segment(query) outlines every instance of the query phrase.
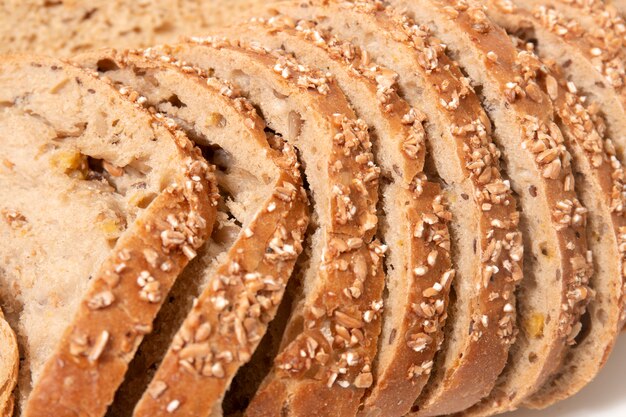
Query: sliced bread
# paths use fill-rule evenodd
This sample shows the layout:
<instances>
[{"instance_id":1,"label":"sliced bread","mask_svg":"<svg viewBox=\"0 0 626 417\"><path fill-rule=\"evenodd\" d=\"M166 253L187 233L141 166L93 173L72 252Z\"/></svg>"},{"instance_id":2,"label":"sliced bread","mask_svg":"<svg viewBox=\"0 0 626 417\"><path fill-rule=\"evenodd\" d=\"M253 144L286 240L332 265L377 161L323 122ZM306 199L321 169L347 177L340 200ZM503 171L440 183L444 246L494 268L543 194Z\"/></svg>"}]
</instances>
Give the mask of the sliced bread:
<instances>
[{"instance_id":1,"label":"sliced bread","mask_svg":"<svg viewBox=\"0 0 626 417\"><path fill-rule=\"evenodd\" d=\"M0 71L0 91L2 134L0 184L2 220L0 227L5 244L0 247L3 272L0 276L1 299L9 323L16 329L24 360L20 369L18 405L24 416L69 415L103 416L144 334L151 332L151 323L174 280L210 232L215 217L216 191L213 171L182 133L167 127L141 107L141 98L123 89L119 93L115 87L69 64L46 57L14 56L3 59ZM134 102L121 96L125 92Z\"/></svg>"},{"instance_id":2,"label":"sliced bread","mask_svg":"<svg viewBox=\"0 0 626 417\"><path fill-rule=\"evenodd\" d=\"M538 74L538 84L553 101L556 121L564 135L565 143L573 158L573 169L576 176L576 188L583 204L589 208L587 238L594 262L594 274L591 278L590 287L595 294L588 306L588 317L577 339L577 344L571 348L561 369L538 393L525 402L526 407L543 408L577 393L595 377L606 362L626 318L624 307L624 289L626 266L626 249L624 245L626 228L626 178L622 164L617 159L612 141L607 137L605 124L596 104L589 106L571 81L566 81L561 68L554 61L543 67L537 60L537 64L541 69ZM525 49L533 52L532 44L522 45Z\"/></svg>"},{"instance_id":3,"label":"sliced bread","mask_svg":"<svg viewBox=\"0 0 626 417\"><path fill-rule=\"evenodd\" d=\"M270 127L298 149L312 194L317 226L313 233L310 262L302 266L302 297L297 302L284 335L281 352L261 391L267 402L257 403L261 413L275 415L281 410L292 415L309 415L311 410L320 406L327 412L348 414L357 407L363 392L372 382L371 365L377 348L384 281L382 258L385 247L373 239L376 233L379 169L374 163L366 124L356 118L343 94L329 76L300 64L285 54L275 54L257 45L240 44L219 38L200 38L187 43L156 48L157 52L170 55L179 60L234 82L259 109ZM196 410L208 407L202 395L193 395ZM204 386L197 386L198 390L205 392ZM219 402L214 409L221 409Z\"/></svg>"},{"instance_id":4,"label":"sliced bread","mask_svg":"<svg viewBox=\"0 0 626 417\"><path fill-rule=\"evenodd\" d=\"M503 30L487 18L480 3L472 1L440 0L418 0L410 2L394 0L394 4L405 9L419 22L427 25L447 46L448 52L454 57L480 90L485 107L495 126L494 137L501 147L513 188L519 196L522 207L522 223L525 239L525 274L517 299L521 335L511 350L508 364L492 394L469 413L479 412L484 407L489 414L515 408L531 395L558 370L570 344L574 344L581 327L580 320L591 294L587 287L591 268L586 239L586 210L577 198L571 164L571 156L565 146L563 136L553 117L553 110L549 97L537 86L538 69L528 53L519 52Z\"/></svg>"},{"instance_id":5,"label":"sliced bread","mask_svg":"<svg viewBox=\"0 0 626 417\"><path fill-rule=\"evenodd\" d=\"M265 124L248 101L239 95L233 85L203 76L203 72L157 54L108 50L83 55L74 59L112 80L132 87L145 97L148 105L179 122L200 147L211 147L214 153L219 150L224 171L218 171L218 183L229 197L226 203L229 215L240 225L236 240L229 245L223 244L220 253L213 249L188 269L180 279L186 284L175 297L170 313L159 318L167 322L157 336L147 338L143 351L146 361L132 369L124 394L119 396L116 406L118 416L130 412L143 391L148 388L134 415L158 415L179 404L179 413L200 414L190 408L186 399L189 388L200 381L207 389L202 398L207 407L221 399L238 368L249 360L275 313L298 255L302 250L302 242L308 223L308 207L294 149L279 138L265 133ZM154 376L150 369L157 366L158 370ZM220 245L209 241L206 246ZM187 280L185 274L195 275ZM230 221L224 227L233 227Z\"/></svg>"},{"instance_id":6,"label":"sliced bread","mask_svg":"<svg viewBox=\"0 0 626 417\"><path fill-rule=\"evenodd\" d=\"M376 359L373 365L374 386L365 395L370 398L363 407L369 413L374 409L391 414L401 414L411 406L411 395L415 397L428 378L435 354L441 345L448 303L448 292L454 278L450 257L450 239L446 224L450 219L446 201L438 186L428 181L423 171L425 152L424 131L422 125L424 115L409 106L397 93L396 73L371 61L369 54L353 44L339 39L317 28L314 21L295 21L287 16L276 15L269 19L254 19L245 32L234 28L228 31L230 37L254 41L271 48L282 48L295 55L299 62L331 72L358 114L371 128L375 158L382 169L382 213L379 213L381 239L389 246L386 258L386 292L382 317L383 327Z\"/></svg>"},{"instance_id":7,"label":"sliced bread","mask_svg":"<svg viewBox=\"0 0 626 417\"><path fill-rule=\"evenodd\" d=\"M318 28L323 28L362 47L370 56L398 73L400 91L412 105L425 114L428 150L450 200L453 265L457 271L454 283L455 302L451 307L442 350L437 356L430 381L423 377L415 380L412 389L406 389L394 400L395 385L388 385L385 374L364 404L363 414L380 415L404 415L412 409L417 398L424 413L442 414L456 411L488 394L505 364L510 343L514 340L515 302L513 295L515 282L521 279L522 245L517 226L518 216L508 183L501 178L499 168L500 152L492 142L491 125L477 98L456 64L445 55L443 46L426 32L379 2L368 1L350 2L322 2L313 1L294 5L276 4L276 9L297 19L317 18ZM470 375L480 375L480 379L468 383ZM411 368L401 374L411 375Z\"/></svg>"}]
</instances>

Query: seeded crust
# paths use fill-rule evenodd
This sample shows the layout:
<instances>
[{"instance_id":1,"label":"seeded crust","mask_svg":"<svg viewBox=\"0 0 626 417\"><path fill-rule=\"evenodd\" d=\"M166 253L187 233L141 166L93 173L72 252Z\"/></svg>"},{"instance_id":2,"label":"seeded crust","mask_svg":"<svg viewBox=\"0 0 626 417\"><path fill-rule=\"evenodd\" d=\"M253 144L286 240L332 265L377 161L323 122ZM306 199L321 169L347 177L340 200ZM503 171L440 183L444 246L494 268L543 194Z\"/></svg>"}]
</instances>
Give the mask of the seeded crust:
<instances>
[{"instance_id":1,"label":"seeded crust","mask_svg":"<svg viewBox=\"0 0 626 417\"><path fill-rule=\"evenodd\" d=\"M383 200L382 239L388 245L385 308L383 314L383 327L373 373L375 384L372 389L376 398L376 408L388 410L398 406L398 398L404 398L401 392L415 393L420 381L428 378L429 370L442 338L449 291L455 271L451 269L449 232L446 227L451 215L446 208L447 204L438 185L429 182L423 172L425 149L423 123L424 115L413 109L397 95L397 74L370 61L369 55L358 47L317 29L315 22L302 20L297 22L286 16L277 15L267 20L262 18L254 19L244 33L238 28L231 30L229 36L258 42L270 48L284 48L304 64L330 71L361 117L376 133L374 144L376 158L384 176L391 182L380 190ZM377 102L377 107L370 105Z\"/></svg>"},{"instance_id":2,"label":"seeded crust","mask_svg":"<svg viewBox=\"0 0 626 417\"><path fill-rule=\"evenodd\" d=\"M495 135L507 162L507 170L514 189L520 197L523 210L522 226L525 233L526 261L525 277L517 297L522 334L511 350L509 362L494 393L503 397L494 410L492 396L482 402L488 413L499 412L516 407L554 373L562 361L568 345L573 343L580 328L579 321L591 292L587 288L591 266L585 238L586 211L575 194L570 155L563 143L562 134L552 118L553 110L549 100L536 84L537 69L527 53L518 53L504 31L489 21L479 3L448 1L417 1L410 3L396 1L397 5L407 7L420 22L428 24L477 85L481 86L483 100L496 128Z\"/></svg>"},{"instance_id":3,"label":"seeded crust","mask_svg":"<svg viewBox=\"0 0 626 417\"><path fill-rule=\"evenodd\" d=\"M311 265L303 276L303 300L292 314L283 344L284 348L277 359L264 391L272 390L273 407L283 408L293 415L306 415L321 403L347 410L356 408L363 390L371 384L371 362L375 354L380 325L379 315L384 279L381 262L385 247L373 239L377 226L376 207L379 169L372 161L371 147L365 123L356 119L344 97L333 81L324 74L298 64L288 55L277 55L257 46L231 43L223 38L192 39L190 43L161 47L159 51L232 81L241 88L260 109L270 127L298 148L313 195L318 225L313 237ZM342 379L337 379L338 367L348 367L348 372ZM358 298L345 288L364 288ZM351 348L345 344L353 337L357 344ZM310 368L314 357L316 362L316 373ZM330 343L334 353L330 358Z\"/></svg>"},{"instance_id":4,"label":"seeded crust","mask_svg":"<svg viewBox=\"0 0 626 417\"><path fill-rule=\"evenodd\" d=\"M87 242L86 251L77 255L87 258L94 252L94 274L87 284L82 283L86 276L76 277L69 285L85 289L70 311L53 317L52 328L67 326L59 341L42 339L37 333L45 334L46 327L27 329L37 293L19 272L39 265L30 260L16 268L16 259L7 258L3 291L13 288L10 301L12 309L20 301L25 304L25 311L11 311L25 345L29 368L20 380L20 394L23 400L30 389L28 372L33 373L34 385L22 414L26 416L79 414L93 416L104 414L143 334L149 332L151 322L169 287L210 231L215 216L216 190L212 170L182 133L166 127L141 108L140 103L127 101L110 85L71 65L48 58L29 56L16 56L3 59L0 98L6 105L7 122L24 125L26 116L35 130L30 134L46 142L31 167L24 167L24 161L7 149L5 168L3 182L9 187L15 177L27 182L31 169L36 175L48 161L52 166L48 173L38 176L38 181L50 181L43 186L62 194L48 197L50 207L63 197L62 191L51 186L64 175L71 179L64 180L78 202L87 195L91 197L86 207L97 207L110 195L126 218L118 218L121 224L104 258L100 259L100 240L90 241L88 236L77 237ZM60 232L49 228L45 215L19 205L20 210L3 208L3 235L14 241L42 231L49 233ZM48 270L44 295L58 301L44 308L53 314L69 294L54 294L72 272ZM84 157L100 158L103 172L87 172L88 160L78 164L58 159L60 150L73 147ZM136 203L137 189L135 181L140 181L142 193L153 193L153 199ZM155 252L160 265L153 267L144 259L147 252ZM185 233L174 229L168 222L168 217L186 228ZM47 326L45 314L35 318L36 325ZM35 347L49 352L32 349L32 338L47 345ZM20 188L15 186L13 203L18 203ZM67 230L62 230L63 236L78 238ZM71 265L79 270L79 276L84 269L82 265ZM69 219L81 225L83 218ZM62 257L73 260L74 253Z\"/></svg>"},{"instance_id":5,"label":"seeded crust","mask_svg":"<svg viewBox=\"0 0 626 417\"><path fill-rule=\"evenodd\" d=\"M490 123L469 85L453 62L446 57L436 40L404 18L383 7L381 3L364 2L323 5L317 2L310 2L302 7L276 7L296 18L318 17L319 27L329 28L336 34L364 46L374 45L367 53L400 73L399 84L403 93L412 104L428 115L427 130L434 160L440 175L448 185L446 192L450 194L453 231L453 255L457 272L455 288L458 300L454 321L450 321L448 332L455 341L446 343L438 359L438 367L457 370L444 375L444 371L434 373L438 384L452 386L465 377L468 368L480 369L484 378L480 381L473 381L472 387L486 396L506 361L509 344L514 339L514 281L521 279L521 237L516 229L518 216L507 182L502 181L498 168L499 150L491 143ZM383 380L380 388L375 387L365 404L364 414L403 415L409 411L428 379L429 369L413 381L413 388L405 384L403 391ZM399 379L413 376L414 366L383 376ZM453 365L441 363L445 361L456 362L457 351L465 359Z\"/></svg>"},{"instance_id":6,"label":"seeded crust","mask_svg":"<svg viewBox=\"0 0 626 417\"><path fill-rule=\"evenodd\" d=\"M539 74L539 86L552 100L557 121L564 135L565 143L573 158L573 167L577 180L577 190L584 205L591 209L588 217L587 240L593 256L595 273L589 284L595 294L587 308L590 322L583 327L584 340L577 340L577 345L571 348L564 364L556 376L524 405L533 408L543 408L575 394L594 378L606 362L626 317L624 306L624 292L626 257L625 235L626 229L626 201L625 174L622 165L617 158L612 141L607 137L605 124L597 104L588 105L573 83L566 81L561 68L553 61L544 66L538 60Z\"/></svg>"},{"instance_id":7,"label":"seeded crust","mask_svg":"<svg viewBox=\"0 0 626 417\"><path fill-rule=\"evenodd\" d=\"M0 415L5 416L9 416L13 414L13 402L14 400L13 391L16 385L18 376L19 356L17 341L15 333L11 328L4 318L2 310L0 308L0 346L3 346L0 350Z\"/></svg>"},{"instance_id":8,"label":"seeded crust","mask_svg":"<svg viewBox=\"0 0 626 417\"><path fill-rule=\"evenodd\" d=\"M222 397L237 369L250 358L276 311L298 255L302 250L302 241L308 222L307 198L302 183L294 149L276 138L276 149L271 148L264 130L265 124L248 101L239 95L231 84L205 77L202 71L182 64L168 57L142 51L119 53L110 50L85 55L80 60L90 67L96 67L104 59L121 69L106 72L107 77L135 88L146 97L148 105L179 119L202 144L220 146L227 156L229 167L223 175L231 178L223 186L228 189L236 203L245 206L244 215L233 209L242 224L241 234L226 254L218 254L219 265L212 265L215 260L205 262L205 270L198 273L197 286L206 287L202 292L184 288L199 295L192 310L176 333L173 343L170 337L150 341L159 344L163 351L172 342L167 354L152 345L149 349L160 353L154 362L164 359L133 415L159 415L178 404L179 413L194 414L185 398L197 394L209 408ZM204 114L222 115L225 124L232 133L219 129L217 133L204 127ZM168 107L167 98L175 93L183 110ZM134 405L120 399L119 408L130 411ZM204 388L192 394L188 387L204 383ZM134 378L139 379L137 373L149 373L149 366L135 370ZM264 193L261 197L250 198L253 193ZM149 86L144 85L146 79L155 79ZM265 190L263 182L270 182L270 189ZM249 180L254 177L265 180Z\"/></svg>"},{"instance_id":9,"label":"seeded crust","mask_svg":"<svg viewBox=\"0 0 626 417\"><path fill-rule=\"evenodd\" d=\"M587 29L577 21L566 17L562 12L553 8L554 2L550 6L538 5L533 7L525 2L520 3L520 7L507 0L490 0L488 12L491 18L510 32L523 39L536 38L538 42L537 51L539 55L556 61L563 69L566 77L572 81L588 96L590 100L599 104L606 119L609 136L613 139L621 161L626 160L626 74L624 68L626 58L624 48L624 35L609 18L600 29L594 30Z\"/></svg>"}]
</instances>

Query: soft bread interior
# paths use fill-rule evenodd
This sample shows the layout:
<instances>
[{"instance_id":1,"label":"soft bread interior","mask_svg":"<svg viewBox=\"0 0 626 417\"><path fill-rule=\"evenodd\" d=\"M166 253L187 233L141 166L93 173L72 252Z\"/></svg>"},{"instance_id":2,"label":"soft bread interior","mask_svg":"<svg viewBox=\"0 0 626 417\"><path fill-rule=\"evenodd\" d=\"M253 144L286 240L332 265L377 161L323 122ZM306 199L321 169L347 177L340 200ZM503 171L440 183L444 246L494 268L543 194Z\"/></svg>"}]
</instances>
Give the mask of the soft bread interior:
<instances>
[{"instance_id":1,"label":"soft bread interior","mask_svg":"<svg viewBox=\"0 0 626 417\"><path fill-rule=\"evenodd\" d=\"M180 154L174 142L150 127L148 114L135 115L126 108L119 108L113 98L116 93L111 87L93 89L83 83L97 83L86 75L71 77L62 68L34 63L17 71L3 71L0 75L1 160L0 173L0 232L7 243L0 246L1 273L0 280L1 299L8 319L18 334L22 353L19 386L21 400L26 397L44 362L54 349L90 283L90 279L120 236L149 203L176 177L176 163ZM111 97L103 97L102 90L108 91Z\"/></svg>"}]
</instances>

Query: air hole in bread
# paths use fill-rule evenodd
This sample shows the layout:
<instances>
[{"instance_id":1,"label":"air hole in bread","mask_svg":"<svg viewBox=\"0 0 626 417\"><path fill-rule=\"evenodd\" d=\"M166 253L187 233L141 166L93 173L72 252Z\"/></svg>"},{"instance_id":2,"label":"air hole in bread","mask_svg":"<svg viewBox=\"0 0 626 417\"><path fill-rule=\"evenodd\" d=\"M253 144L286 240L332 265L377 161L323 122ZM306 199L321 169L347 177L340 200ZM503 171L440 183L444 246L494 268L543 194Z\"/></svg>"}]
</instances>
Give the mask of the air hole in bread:
<instances>
[{"instance_id":1,"label":"air hole in bread","mask_svg":"<svg viewBox=\"0 0 626 417\"><path fill-rule=\"evenodd\" d=\"M538 245L538 247L540 251L541 254L546 257L549 256L549 252L547 242L540 242Z\"/></svg>"},{"instance_id":2,"label":"air hole in bread","mask_svg":"<svg viewBox=\"0 0 626 417\"><path fill-rule=\"evenodd\" d=\"M538 358L537 354L534 352L530 352L528 356L528 361L531 363L535 363Z\"/></svg>"},{"instance_id":3,"label":"air hole in bread","mask_svg":"<svg viewBox=\"0 0 626 417\"><path fill-rule=\"evenodd\" d=\"M173 106L177 108L182 108L187 107L187 105L181 101L179 97L175 94L172 94L168 99L167 101Z\"/></svg>"},{"instance_id":4,"label":"air hole in bread","mask_svg":"<svg viewBox=\"0 0 626 417\"><path fill-rule=\"evenodd\" d=\"M113 60L109 59L102 59L97 62L97 71L101 73L105 73L111 71L119 70L120 68L119 67Z\"/></svg>"},{"instance_id":5,"label":"air hole in bread","mask_svg":"<svg viewBox=\"0 0 626 417\"><path fill-rule=\"evenodd\" d=\"M575 338L576 345L580 345L587 337L590 333L592 328L592 323L591 314L588 308L587 310L580 320L581 328L579 332Z\"/></svg>"},{"instance_id":6,"label":"air hole in bread","mask_svg":"<svg viewBox=\"0 0 626 417\"><path fill-rule=\"evenodd\" d=\"M215 165L218 170L227 174L231 165L232 167L232 156L226 151L218 145L210 144L212 145L197 145L201 150L203 157L212 164Z\"/></svg>"}]
</instances>

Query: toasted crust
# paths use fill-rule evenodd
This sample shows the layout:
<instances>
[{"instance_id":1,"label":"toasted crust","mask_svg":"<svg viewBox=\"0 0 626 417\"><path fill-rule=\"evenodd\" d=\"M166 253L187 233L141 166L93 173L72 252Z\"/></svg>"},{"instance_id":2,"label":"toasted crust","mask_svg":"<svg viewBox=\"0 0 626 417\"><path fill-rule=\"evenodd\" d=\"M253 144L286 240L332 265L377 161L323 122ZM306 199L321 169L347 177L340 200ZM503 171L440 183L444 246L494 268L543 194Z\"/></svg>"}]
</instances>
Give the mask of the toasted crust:
<instances>
[{"instance_id":1,"label":"toasted crust","mask_svg":"<svg viewBox=\"0 0 626 417\"><path fill-rule=\"evenodd\" d=\"M429 24L473 79L483 87L483 94L492 107L490 114L496 122L496 137L504 150L513 187L521 197L525 216L524 222L531 231L532 242L527 240L528 255L533 255L533 262L528 263L528 285L522 284L522 298L517 298L525 334L514 347L507 369L494 393L507 392L495 411L503 411L515 407L532 393L555 372L580 328L579 319L584 312L588 293L589 266L585 235L585 211L575 194L569 154L562 143L562 136L552 117L552 107L548 98L540 91L535 80L538 69L525 53L518 53L504 31L489 20L480 5L474 2L436 1L396 2L407 7L421 21ZM543 314L541 333L534 332L534 314ZM550 231L538 224L533 217L550 218ZM549 248L546 257L536 245L543 240ZM555 276L558 283L557 289L546 281L545 276ZM493 398L488 398L481 403L492 413ZM544 300L539 312L530 307L531 303ZM547 289L541 293L533 293L536 284ZM532 173L532 178L520 176L521 172ZM534 344L533 350L529 350L528 343ZM511 129L522 133L519 137Z\"/></svg>"},{"instance_id":2,"label":"toasted crust","mask_svg":"<svg viewBox=\"0 0 626 417\"><path fill-rule=\"evenodd\" d=\"M416 386L422 385L428 377L435 353L441 345L448 301L448 292L454 276L450 258L450 241L447 223L450 217L440 187L428 181L422 171L425 150L422 116L397 95L394 83L397 74L368 60L369 54L356 46L317 29L314 21L295 21L286 16L274 16L268 20L255 18L246 34L231 35L258 41L269 47L282 47L289 52L293 52L303 63L327 69L333 74L360 116L377 132L377 158L385 176L392 178L392 185L383 190L383 208L388 217L387 230L383 237L389 246L386 308L383 314L383 328L377 359L374 365L374 386L366 396L376 398L375 405L365 404L365 409L379 408L390 411L404 402L407 411L411 404L411 394L416 397ZM371 102L378 102L378 113L372 116Z\"/></svg>"},{"instance_id":3,"label":"toasted crust","mask_svg":"<svg viewBox=\"0 0 626 417\"><path fill-rule=\"evenodd\" d=\"M457 66L446 57L441 46L425 32L377 2L361 2L324 5L320 2L309 2L303 7L274 6L293 17L318 16L321 25L346 38L359 39L358 43L368 44L366 31L370 31L389 42L384 52L371 50L367 52L395 70L394 58L387 55L387 50L393 50L404 59L414 61L411 70L400 70L400 87L407 86L417 76L420 88L433 92L427 95L434 103L424 104L427 100L413 94L409 86L404 92L412 103L428 115L427 125L439 125L439 132L431 135L432 147L446 147L452 150L453 160L459 163L452 168L446 166L440 173L448 183L454 184L469 179L466 193L462 191L465 186L450 187L455 200L463 201L461 194L475 196L467 205L476 215L477 232L465 233L475 235L482 261L465 270L466 276L456 277L472 288L479 288L474 295L469 295L467 325L476 329L469 338L466 327L459 331L465 341L455 348L470 360L460 362L457 370L440 379L442 386L455 385L457 378L465 378L465 367L480 369L485 378L473 387L488 393L505 363L509 344L513 337L514 309L512 273L518 281L521 277L521 237L517 232L517 213L507 185L501 181L498 166L499 151L491 144L490 124L476 97L469 88ZM380 385L375 386L365 404L364 413L402 415L408 412L428 379L429 372L424 372L415 379L406 378L416 368L403 355L402 351L397 351L388 371L381 373ZM440 167L450 164L439 151L434 157ZM494 245L501 247L504 242L505 249L492 258ZM342 22L336 23L327 16L341 16ZM476 158L488 156L485 163L476 163ZM462 209L460 204L452 216L458 216ZM509 248L517 260L508 259ZM497 224L503 228L493 231L493 224ZM487 288L483 285L486 274L493 279L486 278ZM342 29L343 21L352 22ZM449 358L454 358L457 353L449 353ZM503 267L500 261L504 262L509 268ZM468 253L467 259L476 256ZM396 366L405 367L401 372ZM368 26L359 30L359 25Z\"/></svg>"},{"instance_id":4,"label":"toasted crust","mask_svg":"<svg viewBox=\"0 0 626 417\"><path fill-rule=\"evenodd\" d=\"M112 100L116 105L141 115L156 136L162 136L175 143L183 165L174 176L175 184L170 186L147 207L136 221L118 241L110 258L103 263L75 316L73 323L69 325L56 350L44 366L26 405L25 416L39 416L77 414L93 416L104 414L143 334L149 331L150 325L162 298L180 271L210 231L215 215L216 188L212 171L184 135L164 127L137 104L125 101L114 88L74 66L49 58L26 56L15 56L2 60L3 71L19 71L23 68L51 68L75 80L78 84ZM143 250L155 250L162 264L153 267L144 259ZM178 233L168 222L168 217L187 225L187 234ZM137 276L144 277L146 286L138 286ZM146 285L153 280L160 284Z\"/></svg>"},{"instance_id":5,"label":"toasted crust","mask_svg":"<svg viewBox=\"0 0 626 417\"><path fill-rule=\"evenodd\" d=\"M213 274L208 286L198 297L193 309L182 324L150 384L134 411L135 416L169 415L175 406L177 415L201 416L217 405L227 389L238 368L249 360L275 314L294 266L297 257L302 250L302 241L309 220L307 198L302 185L297 157L292 147L285 143L282 150L271 149L264 132L264 123L249 102L233 93L233 87L214 79L205 78L202 71L184 65L166 56L153 53L104 51L85 57L84 61L95 62L101 59L109 59L121 68L128 68L135 72L153 70L164 72L182 87L189 87L188 79L201 92L236 109L243 120L229 120L244 124L249 132L249 139L257 141L258 152L264 152L280 170L271 192L228 252L226 259ZM223 146L226 151L236 150L234 143L232 149ZM148 104L154 100L147 94Z\"/></svg>"},{"instance_id":6,"label":"toasted crust","mask_svg":"<svg viewBox=\"0 0 626 417\"><path fill-rule=\"evenodd\" d=\"M0 350L0 413L3 417L12 415L14 398L13 391L17 382L19 362L19 354L17 341L15 333L4 319L3 311L0 308L0 346L3 346Z\"/></svg>"},{"instance_id":7,"label":"toasted crust","mask_svg":"<svg viewBox=\"0 0 626 417\"><path fill-rule=\"evenodd\" d=\"M295 313L291 319L293 340L285 339L285 348L277 359L271 378L290 394L290 402L283 404L275 402L274 407L285 407L294 415L307 415L314 407L315 395L327 398L324 402L354 409L364 389L363 383L371 377L370 364L376 350L376 341L380 328L379 313L384 280L379 260L384 250L379 243L371 241L376 229L375 205L377 200L378 169L372 162L369 140L364 122L354 120L354 115L340 91L325 75L298 64L287 56L277 56L260 47L233 43L222 38L192 39L192 43L159 48L163 52L204 69L212 69L218 74L237 74L252 84L243 90L256 97L266 94L269 101L295 97L291 107L307 117L302 129L310 129L314 119L323 133L317 133L315 141L321 142L312 147L310 132L304 141L293 128L293 117L279 119L282 113L263 99L253 99L263 111L270 124L275 123L278 131L300 148L307 170L328 169L327 174L313 176L307 175L315 196L320 225L318 234L324 254L320 271L311 270L303 285L307 288L304 311ZM336 374L334 369L346 363L348 351L360 360L351 363L345 382L358 384L348 389L335 384L327 387L328 380L335 382ZM318 375L306 372L312 358L300 356L302 349L325 362ZM356 347L348 350L343 335L351 330L363 342ZM358 299L343 290L354 285L363 286L366 290ZM319 328L326 324L333 335L329 342ZM318 148L327 149L318 161L313 158ZM331 342L335 345L333 358L326 357ZM275 92L267 88L268 82ZM367 321L360 319L364 313Z\"/></svg>"},{"instance_id":8,"label":"toasted crust","mask_svg":"<svg viewBox=\"0 0 626 417\"><path fill-rule=\"evenodd\" d=\"M567 146L574 159L574 171L582 181L578 189L584 205L593 209L589 217L588 242L594 258L595 272L591 279L591 289L596 293L588 307L590 323L581 331L585 333L584 339L571 348L563 367L556 376L524 405L534 408L544 408L557 401L562 400L576 393L595 377L606 362L626 317L624 306L624 294L626 250L623 246L626 229L626 202L625 173L622 165L617 158L612 141L605 136L606 128L597 104L587 105L574 84L564 77L562 69L552 61L540 72L539 85L551 99Z\"/></svg>"}]
</instances>

